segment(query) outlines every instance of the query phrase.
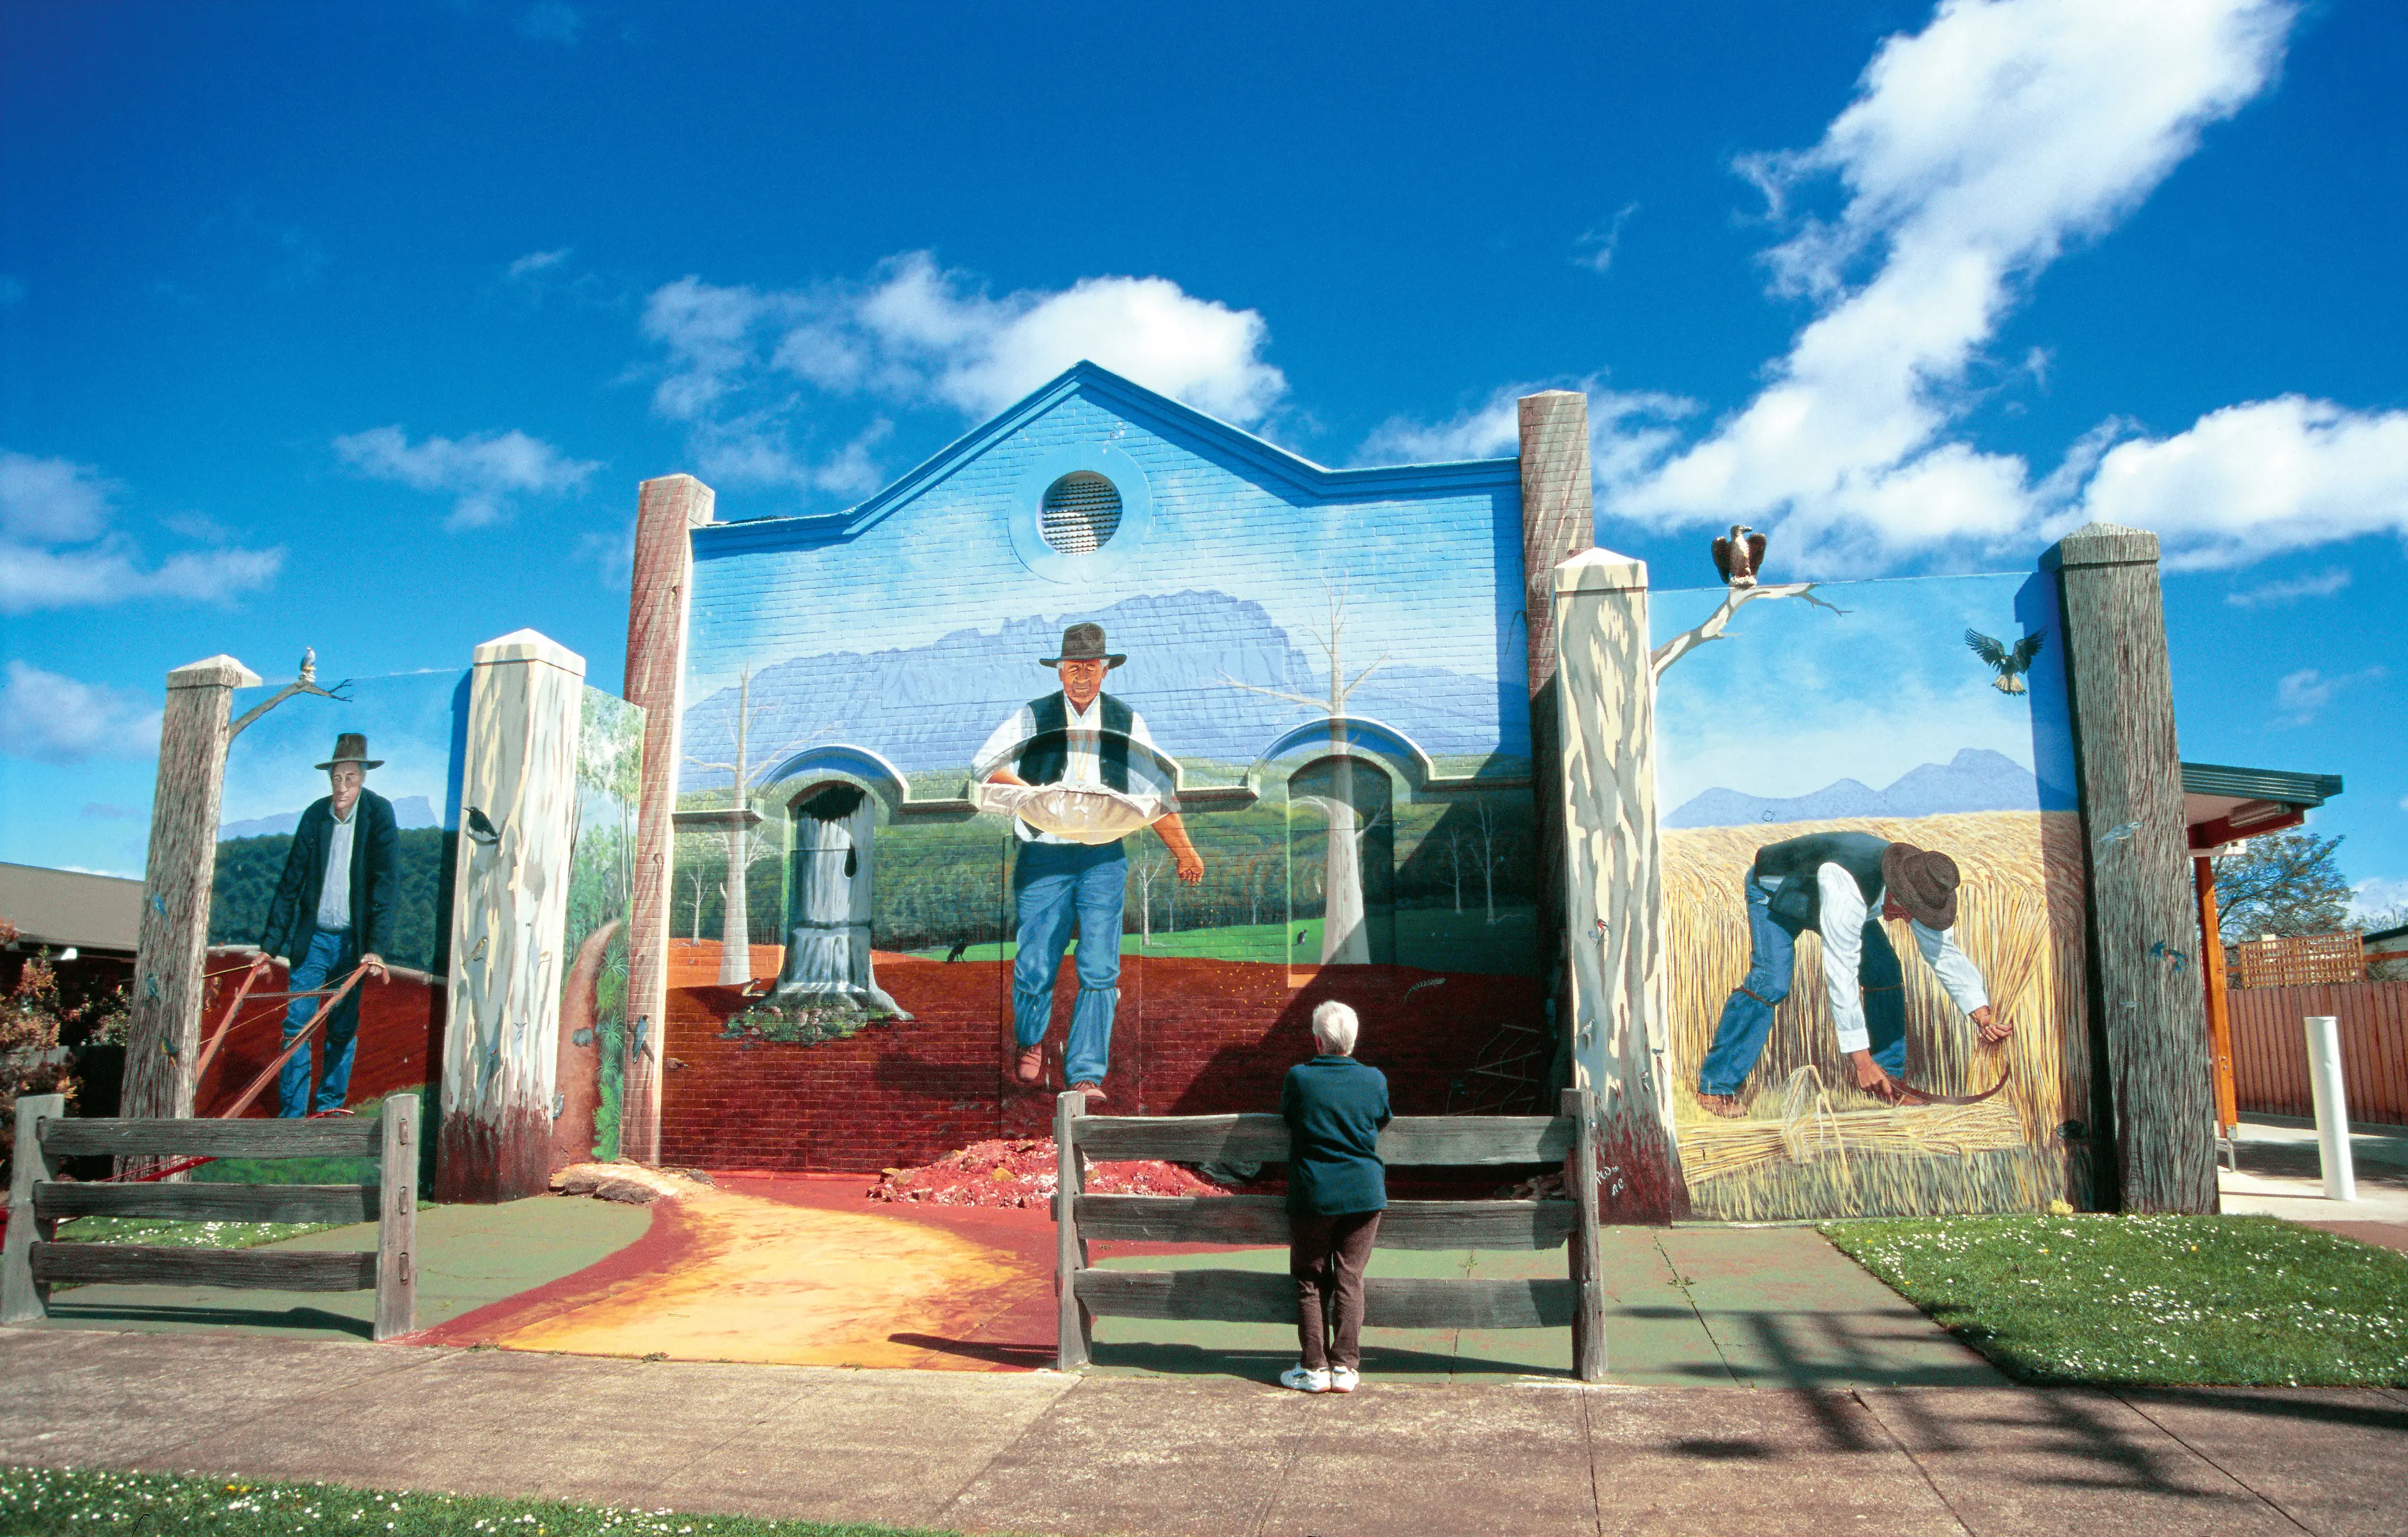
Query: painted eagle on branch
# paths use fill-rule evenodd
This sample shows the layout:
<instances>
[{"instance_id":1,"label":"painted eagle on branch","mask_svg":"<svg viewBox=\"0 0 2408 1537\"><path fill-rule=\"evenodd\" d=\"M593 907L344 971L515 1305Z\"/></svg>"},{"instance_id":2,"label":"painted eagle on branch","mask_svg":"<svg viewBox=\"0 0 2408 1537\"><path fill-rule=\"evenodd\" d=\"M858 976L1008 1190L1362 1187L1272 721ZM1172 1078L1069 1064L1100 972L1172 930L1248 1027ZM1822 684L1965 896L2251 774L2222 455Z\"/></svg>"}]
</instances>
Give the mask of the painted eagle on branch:
<instances>
[{"instance_id":1,"label":"painted eagle on branch","mask_svg":"<svg viewBox=\"0 0 2408 1537\"><path fill-rule=\"evenodd\" d=\"M1738 588L1756 586L1767 546L1767 536L1745 525L1732 525L1727 536L1713 540L1712 552L1714 564L1727 585Z\"/></svg>"},{"instance_id":2,"label":"painted eagle on branch","mask_svg":"<svg viewBox=\"0 0 2408 1537\"><path fill-rule=\"evenodd\" d=\"M2039 634L2027 635L2011 651L1996 639L1969 628L1964 635L1968 647L1998 674L1992 685L2004 694L2025 694L2027 689L2023 675L2042 646L2043 637Z\"/></svg>"}]
</instances>

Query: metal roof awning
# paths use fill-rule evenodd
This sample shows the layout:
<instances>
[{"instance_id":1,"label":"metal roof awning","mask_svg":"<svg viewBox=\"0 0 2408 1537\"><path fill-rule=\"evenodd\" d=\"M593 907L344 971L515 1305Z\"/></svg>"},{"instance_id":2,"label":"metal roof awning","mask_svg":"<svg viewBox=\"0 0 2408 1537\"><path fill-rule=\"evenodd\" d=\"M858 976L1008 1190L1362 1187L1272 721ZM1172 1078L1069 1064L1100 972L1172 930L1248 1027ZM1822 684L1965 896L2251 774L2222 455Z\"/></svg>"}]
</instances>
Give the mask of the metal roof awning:
<instances>
[{"instance_id":1,"label":"metal roof awning","mask_svg":"<svg viewBox=\"0 0 2408 1537\"><path fill-rule=\"evenodd\" d=\"M2189 846L2194 854L2204 854L2241 840L2300 826L2307 812L2344 792L2343 777L2185 762L2181 766Z\"/></svg>"},{"instance_id":2,"label":"metal roof awning","mask_svg":"<svg viewBox=\"0 0 2408 1537\"><path fill-rule=\"evenodd\" d=\"M74 946L84 952L110 952L131 956L136 950L143 887L138 880L13 864L0 864L0 914L19 926L21 948Z\"/></svg>"}]
</instances>

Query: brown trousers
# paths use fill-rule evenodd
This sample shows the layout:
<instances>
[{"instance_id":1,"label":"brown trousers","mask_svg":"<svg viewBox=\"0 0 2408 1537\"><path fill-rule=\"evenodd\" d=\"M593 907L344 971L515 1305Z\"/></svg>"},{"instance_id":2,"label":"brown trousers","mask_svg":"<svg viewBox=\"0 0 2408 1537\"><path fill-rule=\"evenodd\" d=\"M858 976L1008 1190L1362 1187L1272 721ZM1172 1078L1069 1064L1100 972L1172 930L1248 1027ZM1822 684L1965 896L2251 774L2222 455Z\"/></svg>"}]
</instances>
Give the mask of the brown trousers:
<instances>
[{"instance_id":1,"label":"brown trousers","mask_svg":"<svg viewBox=\"0 0 2408 1537\"><path fill-rule=\"evenodd\" d=\"M1301 1364L1311 1369L1341 1366L1359 1370L1358 1337L1362 1322L1364 1273L1383 1213L1376 1211L1342 1214L1291 1213L1291 1275L1297 1287Z\"/></svg>"}]
</instances>

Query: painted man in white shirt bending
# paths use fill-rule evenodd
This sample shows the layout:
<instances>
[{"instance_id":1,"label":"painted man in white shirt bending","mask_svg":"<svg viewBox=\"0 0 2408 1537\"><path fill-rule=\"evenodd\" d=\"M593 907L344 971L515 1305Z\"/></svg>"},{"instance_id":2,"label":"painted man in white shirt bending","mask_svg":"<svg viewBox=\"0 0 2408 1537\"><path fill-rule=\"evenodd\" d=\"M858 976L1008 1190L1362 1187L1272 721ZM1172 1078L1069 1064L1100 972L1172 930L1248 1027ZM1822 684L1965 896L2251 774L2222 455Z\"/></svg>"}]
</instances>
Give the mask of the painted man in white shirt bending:
<instances>
[{"instance_id":1,"label":"painted man in white shirt bending","mask_svg":"<svg viewBox=\"0 0 2408 1537\"><path fill-rule=\"evenodd\" d=\"M1905 1032L1902 967L1881 922L1886 908L1907 916L1919 952L1987 1044L2004 1041L2011 1027L1995 1017L1980 973L1954 939L1959 873L1949 856L1858 831L1810 835L1764 846L1743 883L1752 940L1751 968L1742 984L1730 995L1700 1070L1698 1094L1703 1108L1725 1116L1742 1115L1739 1093L1762 1053L1776 1005L1791 992L1796 937L1810 927L1822 937L1825 984L1839 1045L1853 1065L1857 1087L1893 1104L1914 1095L1903 1084Z\"/></svg>"},{"instance_id":2,"label":"painted man in white shirt bending","mask_svg":"<svg viewBox=\"0 0 2408 1537\"><path fill-rule=\"evenodd\" d=\"M1018 931L1013 992L1017 1078L1025 1085L1040 1082L1056 973L1076 926L1078 992L1064 1055L1065 1081L1095 1100L1103 1099L1114 1011L1127 868L1122 841L1085 845L1014 820L1016 846L1012 883ZM1107 672L1125 663L1126 655L1109 652L1102 625L1082 622L1065 629L1060 654L1039 662L1056 670L1062 689L1025 704L992 735L975 759L972 777L1001 784L1090 786L1129 792L1132 752L1149 766L1161 760L1141 716L1100 687ZM1189 886L1201 883L1205 869L1176 812L1151 824L1176 861L1178 878Z\"/></svg>"}]
</instances>

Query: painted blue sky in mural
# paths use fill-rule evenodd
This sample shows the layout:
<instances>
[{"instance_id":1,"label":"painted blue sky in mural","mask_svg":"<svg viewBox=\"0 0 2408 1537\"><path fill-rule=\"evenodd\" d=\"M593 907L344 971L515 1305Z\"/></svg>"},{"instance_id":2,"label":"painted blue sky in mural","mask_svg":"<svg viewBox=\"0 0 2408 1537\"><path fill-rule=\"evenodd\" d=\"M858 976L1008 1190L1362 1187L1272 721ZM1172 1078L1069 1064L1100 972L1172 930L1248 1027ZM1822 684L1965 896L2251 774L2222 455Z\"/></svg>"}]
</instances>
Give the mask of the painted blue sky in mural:
<instances>
[{"instance_id":1,"label":"painted blue sky in mural","mask_svg":"<svg viewBox=\"0 0 2408 1537\"><path fill-rule=\"evenodd\" d=\"M342 702L306 695L287 699L246 728L229 749L220 826L222 838L291 832L300 812L328 793L327 775L313 766L330 757L339 732L365 733L370 756L383 763L367 773L366 787L394 803L398 826L457 826L458 740L454 700L464 704L466 668L351 679ZM275 692L265 687L236 692L232 711L237 716ZM336 685L340 678L321 673L321 685Z\"/></svg>"},{"instance_id":2,"label":"painted blue sky in mural","mask_svg":"<svg viewBox=\"0 0 2408 1537\"><path fill-rule=\"evenodd\" d=\"M1975 576L1821 584L1813 595L1843 613L1794 597L1755 599L1740 607L1721 639L1691 650L1666 668L1658 693L1658 794L1667 827L1976 811L2071 809L2073 774L2053 586L2039 577ZM1709 618L1727 595L1719 589L1655 594L1651 614L1655 645ZM2018 694L1997 688L1999 674L1967 646L1968 629L2014 644L2033 634L2042 639Z\"/></svg>"},{"instance_id":3,"label":"painted blue sky in mural","mask_svg":"<svg viewBox=\"0 0 2408 1537\"><path fill-rule=\"evenodd\" d=\"M165 669L224 651L276 677L309 644L335 673L462 667L475 643L531 625L588 656L596 685L618 681L633 482L678 467L713 481L725 517L844 508L1082 355L1332 466L1479 456L1510 445L1516 390L1578 384L1596 400L1598 537L1676 583L1711 580L1704 540L1734 520L1773 529L1775 575L1877 576L2022 567L2066 520L2097 514L2163 530L2182 746L2193 759L2344 774L2347 792L2315 817L2372 903L2408 899L2408 768L2391 714L2408 583L2408 261L2406 10L2374 1L2203 0L2184 7L2090 0L1591 7L1483 17L1429 5L956 10L934 32L869 9L622 0L396 0L372 5L0 5L0 859L138 869Z\"/></svg>"}]
</instances>

